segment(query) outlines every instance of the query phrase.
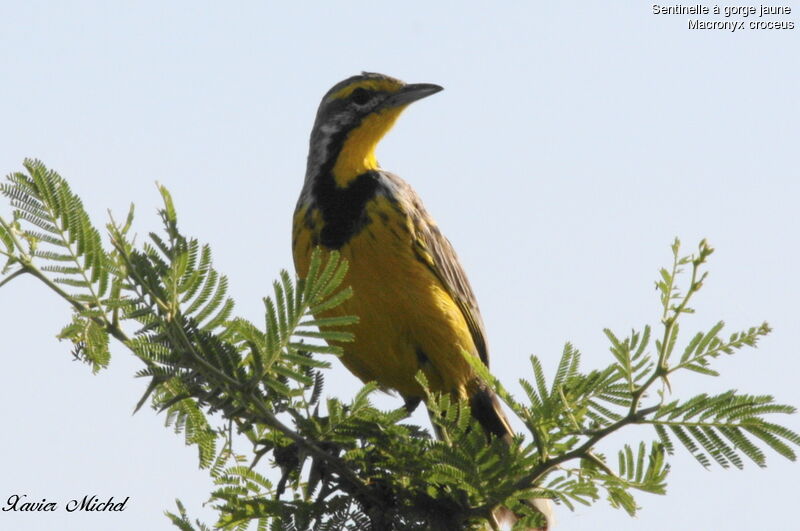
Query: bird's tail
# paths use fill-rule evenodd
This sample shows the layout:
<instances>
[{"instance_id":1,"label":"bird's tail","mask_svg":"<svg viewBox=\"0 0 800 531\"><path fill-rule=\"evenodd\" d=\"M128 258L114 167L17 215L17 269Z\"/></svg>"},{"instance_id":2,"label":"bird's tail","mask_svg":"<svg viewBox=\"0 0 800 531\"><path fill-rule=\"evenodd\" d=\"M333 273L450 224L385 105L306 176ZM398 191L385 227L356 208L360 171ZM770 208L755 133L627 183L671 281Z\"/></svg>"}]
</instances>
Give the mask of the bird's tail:
<instances>
[{"instance_id":1,"label":"bird's tail","mask_svg":"<svg viewBox=\"0 0 800 531\"><path fill-rule=\"evenodd\" d=\"M510 443L514 434L507 417L502 408L499 400L495 392L481 384L472 394L469 402L472 414L488 436L494 436ZM548 523L543 528L531 528L526 531L546 531L552 528L554 521L553 503L547 499L534 498L529 501L530 506L542 514ZM494 516L501 525L513 524L517 519L513 512L504 507L495 510Z\"/></svg>"}]
</instances>

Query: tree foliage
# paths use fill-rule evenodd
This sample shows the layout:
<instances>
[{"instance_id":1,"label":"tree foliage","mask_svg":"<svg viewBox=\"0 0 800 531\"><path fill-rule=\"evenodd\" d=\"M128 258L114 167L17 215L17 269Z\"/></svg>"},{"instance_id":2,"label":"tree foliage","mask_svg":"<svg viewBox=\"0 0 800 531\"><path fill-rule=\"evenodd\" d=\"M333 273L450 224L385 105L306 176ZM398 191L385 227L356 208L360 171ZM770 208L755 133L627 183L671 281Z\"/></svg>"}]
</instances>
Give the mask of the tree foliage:
<instances>
[{"instance_id":1,"label":"tree foliage","mask_svg":"<svg viewBox=\"0 0 800 531\"><path fill-rule=\"evenodd\" d=\"M524 517L517 526L541 523L524 500L547 497L568 508L606 498L611 505L636 514L635 492L665 493L669 456L682 446L704 466L743 467L746 459L765 467L767 448L793 461L800 436L770 419L795 410L767 396L730 392L671 400L670 376L684 370L717 377L714 359L754 345L771 330L766 323L724 336L722 321L682 342L678 324L706 279L705 263L714 250L703 240L695 254L683 255L677 239L672 246L673 264L661 270L656 285L663 309L658 324L622 336L605 329L612 355L605 369L582 371L579 351L567 343L554 376L548 380L537 357L531 357L531 375L519 381L525 397L514 398L478 361L466 357L528 429L508 445L496 439L488 443L464 404L429 392L426 402L441 438L435 440L425 428L409 423L405 407L383 412L369 402L376 385L368 384L349 402L322 395L330 356L341 353L325 341L353 341L348 328L358 317L313 318L353 295L346 285L347 263L335 253L315 252L307 278L297 280L283 270L264 303L264 322L257 324L234 315L234 303L227 295L227 278L213 267L211 248L179 232L176 209L167 190L160 186L162 230L137 247L132 236L133 206L122 223L111 218L107 226L108 246L65 180L38 161L26 160L24 172L12 173L0 189L11 205L11 217L0 217L0 252L5 260L0 286L23 274L33 275L70 303L74 314L57 336L73 343L72 353L97 372L109 364L111 337L121 343L144 363L137 375L148 382L136 409L148 403L198 451L200 467L207 469L218 487L209 496L220 517L214 526L226 529L297 530L481 529L493 525L492 510L503 504ZM598 443L629 425L652 425L653 439L623 445L613 458L597 452ZM192 520L179 500L169 519L182 531L211 529L208 525Z\"/></svg>"}]
</instances>

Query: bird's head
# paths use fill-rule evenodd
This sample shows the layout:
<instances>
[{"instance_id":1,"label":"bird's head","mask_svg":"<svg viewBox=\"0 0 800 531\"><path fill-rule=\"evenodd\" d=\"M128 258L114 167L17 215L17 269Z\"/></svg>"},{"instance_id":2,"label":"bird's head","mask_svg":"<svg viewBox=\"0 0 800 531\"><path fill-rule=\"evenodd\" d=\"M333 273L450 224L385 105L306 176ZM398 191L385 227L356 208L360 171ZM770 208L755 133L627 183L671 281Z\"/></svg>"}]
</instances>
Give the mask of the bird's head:
<instances>
[{"instance_id":1,"label":"bird's head","mask_svg":"<svg viewBox=\"0 0 800 531\"><path fill-rule=\"evenodd\" d=\"M378 168L375 152L377 144L393 125L403 110L411 103L440 91L443 87L432 84L407 84L397 79L381 74L364 72L334 85L324 96L318 110L310 141L308 168L309 175L330 172L338 185L344 187L353 179L364 172Z\"/></svg>"}]
</instances>

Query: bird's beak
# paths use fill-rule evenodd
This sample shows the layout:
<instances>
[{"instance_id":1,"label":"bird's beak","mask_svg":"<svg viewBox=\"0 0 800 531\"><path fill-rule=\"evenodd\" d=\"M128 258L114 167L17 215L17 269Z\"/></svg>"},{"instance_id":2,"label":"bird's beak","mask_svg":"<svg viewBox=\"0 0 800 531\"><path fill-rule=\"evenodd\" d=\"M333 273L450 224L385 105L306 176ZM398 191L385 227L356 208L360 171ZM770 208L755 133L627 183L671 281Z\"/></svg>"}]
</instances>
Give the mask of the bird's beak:
<instances>
[{"instance_id":1,"label":"bird's beak","mask_svg":"<svg viewBox=\"0 0 800 531\"><path fill-rule=\"evenodd\" d=\"M409 84L404 86L398 91L387 98L381 106L384 108L389 108L407 105L411 103L441 91L444 88L435 84L419 83L421 84Z\"/></svg>"}]
</instances>

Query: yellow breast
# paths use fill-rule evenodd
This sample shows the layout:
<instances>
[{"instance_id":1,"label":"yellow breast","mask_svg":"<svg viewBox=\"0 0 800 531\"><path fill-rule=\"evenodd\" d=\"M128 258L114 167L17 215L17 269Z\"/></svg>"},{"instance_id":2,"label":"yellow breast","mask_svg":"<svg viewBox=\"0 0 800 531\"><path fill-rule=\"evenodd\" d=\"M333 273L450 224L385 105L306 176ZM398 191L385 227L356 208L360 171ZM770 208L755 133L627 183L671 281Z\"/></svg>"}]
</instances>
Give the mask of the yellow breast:
<instances>
[{"instance_id":1,"label":"yellow breast","mask_svg":"<svg viewBox=\"0 0 800 531\"><path fill-rule=\"evenodd\" d=\"M433 390L452 393L457 396L466 397L467 385L474 377L472 370L462 357L461 351L475 353L475 346L462 312L426 264L419 259L414 251L415 231L412 218L404 213L401 207L379 196L368 203L366 209L370 222L340 249L341 255L349 261L350 267L345 282L353 288L355 296L325 315L357 315L361 321L350 329L355 335L355 342L341 344L344 350L343 363L363 381L375 381L383 387L397 390L406 398L421 396L421 390L415 380L416 371L423 370ZM298 274L302 276L307 272L315 235L322 223L319 216L311 215L312 224L305 223L306 211L302 209L296 213L293 252Z\"/></svg>"}]
</instances>

